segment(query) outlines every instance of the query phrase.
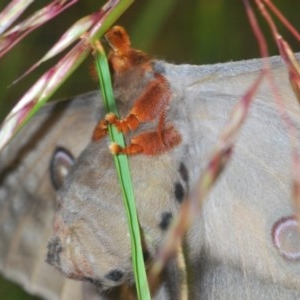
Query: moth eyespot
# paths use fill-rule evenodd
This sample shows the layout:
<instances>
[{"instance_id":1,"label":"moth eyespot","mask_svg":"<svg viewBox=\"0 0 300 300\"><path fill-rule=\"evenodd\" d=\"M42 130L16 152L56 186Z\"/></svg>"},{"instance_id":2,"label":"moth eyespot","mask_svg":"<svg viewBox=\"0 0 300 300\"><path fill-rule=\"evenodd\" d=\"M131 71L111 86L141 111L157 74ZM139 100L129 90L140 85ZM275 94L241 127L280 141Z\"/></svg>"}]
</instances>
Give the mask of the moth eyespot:
<instances>
[{"instance_id":1,"label":"moth eyespot","mask_svg":"<svg viewBox=\"0 0 300 300\"><path fill-rule=\"evenodd\" d=\"M115 282L119 281L123 276L124 274L122 271L118 270L114 270L110 271L107 275L106 273L105 278L111 280Z\"/></svg>"},{"instance_id":2,"label":"moth eyespot","mask_svg":"<svg viewBox=\"0 0 300 300\"><path fill-rule=\"evenodd\" d=\"M169 229L168 228L172 220L173 216L171 212L163 212L161 216L161 222L159 223L159 227L163 230Z\"/></svg>"},{"instance_id":3,"label":"moth eyespot","mask_svg":"<svg viewBox=\"0 0 300 300\"><path fill-rule=\"evenodd\" d=\"M289 260L296 260L300 258L300 242L299 227L299 223L295 216L290 216L279 219L273 226L272 231L272 236L273 242L275 246L283 257Z\"/></svg>"},{"instance_id":4,"label":"moth eyespot","mask_svg":"<svg viewBox=\"0 0 300 300\"><path fill-rule=\"evenodd\" d=\"M176 200L180 203L183 201L185 193L184 189L181 183L180 182L176 182L174 185L174 195Z\"/></svg>"},{"instance_id":5,"label":"moth eyespot","mask_svg":"<svg viewBox=\"0 0 300 300\"><path fill-rule=\"evenodd\" d=\"M51 159L50 166L50 176L53 187L57 190L62 186L65 178L69 172L71 168L74 163L74 158L72 154L66 149L62 147L57 147L54 152Z\"/></svg>"},{"instance_id":6,"label":"moth eyespot","mask_svg":"<svg viewBox=\"0 0 300 300\"><path fill-rule=\"evenodd\" d=\"M150 259L151 255L150 254L147 250L143 250L143 257L145 262L146 262Z\"/></svg>"},{"instance_id":7,"label":"moth eyespot","mask_svg":"<svg viewBox=\"0 0 300 300\"><path fill-rule=\"evenodd\" d=\"M186 182L190 181L189 180L188 170L187 169L184 163L182 162L181 161L179 168L179 172L181 176L182 179Z\"/></svg>"}]
</instances>

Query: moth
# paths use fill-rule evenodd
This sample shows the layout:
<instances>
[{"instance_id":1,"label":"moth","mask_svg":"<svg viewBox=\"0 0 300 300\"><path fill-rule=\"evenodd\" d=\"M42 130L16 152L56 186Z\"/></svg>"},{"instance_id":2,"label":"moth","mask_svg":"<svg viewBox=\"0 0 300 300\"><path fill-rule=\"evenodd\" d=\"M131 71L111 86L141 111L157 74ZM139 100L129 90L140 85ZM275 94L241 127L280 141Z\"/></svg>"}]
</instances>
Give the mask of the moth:
<instances>
[{"instance_id":1,"label":"moth","mask_svg":"<svg viewBox=\"0 0 300 300\"><path fill-rule=\"evenodd\" d=\"M97 141L90 141L97 121L106 117L97 92L92 92L72 99L47 105L24 129L0 155L0 237L0 269L5 276L23 285L25 289L46 299L123 299L123 286L131 286L133 282L129 239L124 209L107 136ZM295 217L291 197L291 167L290 142L269 85L263 81L256 96L247 120L240 133L230 162L207 199L202 212L185 237L185 253L188 270L189 299L296 299L300 297L300 241L298 233L299 225ZM233 107L255 79L262 66L262 60L245 61L201 66L175 65L155 60L151 61L153 68L167 79L172 95L165 117L166 125L169 121L182 137L180 143L163 153L154 156L142 154L130 156L130 164L140 222L146 244L145 261L149 264L163 240L171 221L177 214L184 199L196 186L220 132L226 123ZM270 60L273 75L284 99L289 114L299 133L299 106L290 86L285 67L280 58L273 56ZM145 75L136 80L126 80L126 85L115 86L115 97L120 100L121 118L126 117L125 102L137 98L150 80ZM166 267L165 277L153 299L175 299L180 288L174 284L177 274L172 264ZM152 123L144 122L138 127L135 135L150 129Z\"/></svg>"}]
</instances>

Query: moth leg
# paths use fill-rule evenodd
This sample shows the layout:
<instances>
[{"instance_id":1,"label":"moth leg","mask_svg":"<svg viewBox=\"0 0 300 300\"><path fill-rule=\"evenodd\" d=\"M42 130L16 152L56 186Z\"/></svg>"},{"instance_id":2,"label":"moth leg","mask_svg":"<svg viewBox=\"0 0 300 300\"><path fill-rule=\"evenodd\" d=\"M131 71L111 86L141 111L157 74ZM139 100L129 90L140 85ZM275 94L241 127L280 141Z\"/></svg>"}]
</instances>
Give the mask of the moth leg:
<instances>
[{"instance_id":1,"label":"moth leg","mask_svg":"<svg viewBox=\"0 0 300 300\"><path fill-rule=\"evenodd\" d=\"M130 130L132 131L139 127L140 122L136 116L132 114L130 114L124 119L118 119L116 115L113 113L108 113L105 117L105 119L107 123L115 126L118 130L119 131L125 133L129 132Z\"/></svg>"},{"instance_id":2,"label":"moth leg","mask_svg":"<svg viewBox=\"0 0 300 300\"><path fill-rule=\"evenodd\" d=\"M124 148L121 147L115 143L111 144L110 149L113 154L123 154L132 155L142 153L148 155L157 155L172 149L180 143L182 139L180 133L172 126L170 126L165 128L162 132L154 131L148 131L136 136L132 139L130 144Z\"/></svg>"},{"instance_id":3,"label":"moth leg","mask_svg":"<svg viewBox=\"0 0 300 300\"><path fill-rule=\"evenodd\" d=\"M107 125L108 127L108 122L105 120L100 120L96 126L93 132L92 136L92 140L94 141L98 141L107 134L108 130Z\"/></svg>"},{"instance_id":4,"label":"moth leg","mask_svg":"<svg viewBox=\"0 0 300 300\"><path fill-rule=\"evenodd\" d=\"M167 79L162 75L158 73L155 73L153 81L152 79L145 88L144 91L140 97L136 99L132 108L128 115L123 119L118 119L115 115L111 113L106 115L105 119L109 124L113 124L117 127L119 131L126 132L134 130L138 127L140 123L152 121L162 114L166 109L171 99L172 94Z\"/></svg>"}]
</instances>

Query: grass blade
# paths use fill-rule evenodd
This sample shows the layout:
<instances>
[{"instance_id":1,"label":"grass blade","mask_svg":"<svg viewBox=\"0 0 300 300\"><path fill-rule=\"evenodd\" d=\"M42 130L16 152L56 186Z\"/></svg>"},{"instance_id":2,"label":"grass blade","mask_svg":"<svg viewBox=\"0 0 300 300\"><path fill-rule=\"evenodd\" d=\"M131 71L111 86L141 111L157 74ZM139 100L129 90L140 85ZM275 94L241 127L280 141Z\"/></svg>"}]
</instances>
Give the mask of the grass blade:
<instances>
[{"instance_id":1,"label":"grass blade","mask_svg":"<svg viewBox=\"0 0 300 300\"><path fill-rule=\"evenodd\" d=\"M147 300L151 300L142 251L140 229L134 199L134 194L129 167L128 159L126 155L120 154L122 155L114 155L114 159L121 187L126 210L128 224L130 233L133 264L138 299ZM118 116L118 110L115 101L110 76L109 68L106 56L100 43L96 43L97 51L97 56L96 63L103 99L107 112L112 112ZM123 147L125 146L125 142L123 134L119 132L115 127L109 125L108 127L111 140Z\"/></svg>"}]
</instances>

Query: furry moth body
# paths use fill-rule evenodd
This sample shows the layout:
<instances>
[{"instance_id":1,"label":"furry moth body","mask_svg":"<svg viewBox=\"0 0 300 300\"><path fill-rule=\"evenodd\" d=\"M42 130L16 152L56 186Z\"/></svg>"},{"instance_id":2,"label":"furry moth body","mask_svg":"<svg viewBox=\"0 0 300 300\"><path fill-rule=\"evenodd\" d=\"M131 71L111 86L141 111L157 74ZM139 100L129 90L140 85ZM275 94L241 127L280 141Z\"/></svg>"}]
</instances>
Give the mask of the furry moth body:
<instances>
[{"instance_id":1,"label":"furry moth body","mask_svg":"<svg viewBox=\"0 0 300 300\"><path fill-rule=\"evenodd\" d=\"M82 99L73 99L68 109L54 109L52 104L35 118L47 123L45 139L40 139L36 119L27 126L28 139L15 139L0 157L1 178L0 193L2 239L0 255L0 269L9 277L23 284L27 289L48 299L71 299L63 294L61 275L44 262L47 250L47 238L52 234L48 250L48 260L65 275L85 281L85 293L76 292L72 299L81 299L89 293L94 293L93 286L100 290L132 282L129 239L127 233L125 216L106 137L96 143L89 143L88 138L97 119L103 115L103 111L96 100L98 93L83 96L84 105ZM268 85L263 83L257 94L248 119L239 136L231 162L218 182L207 200L202 213L187 235L190 294L192 299L297 299L300 295L300 271L299 260L283 254L282 233L278 224L289 225L284 221L294 214L290 198L291 164L289 141ZM261 67L261 60L249 61L205 66L173 65L157 61L154 66L161 71L170 83L173 96L167 115L183 138L181 144L165 154L153 157L142 155L131 157L130 162L141 225L144 231L150 258L161 243L170 221L176 214L185 195L194 188L220 131L223 127L233 106L253 81ZM58 192L58 208L54 220L54 233L51 228L55 201L49 173L49 162L57 146L66 147L77 158L62 187ZM287 108L299 131L300 112L283 66L279 58L271 58L272 72L286 102ZM168 291L172 286L163 285L155 299L168 299ZM103 292L98 297L102 299L115 299L113 294ZM70 290L81 289L81 281L68 281L74 286ZM61 121L55 123L52 117L61 115ZM135 81L128 91L135 92ZM35 237L28 239L33 227ZM294 251L300 250L295 239ZM143 124L139 130L147 129L148 124ZM99 111L99 116L95 117L94 110ZM74 136L78 137L81 131L80 138L74 142ZM55 283L50 284L52 276Z\"/></svg>"}]
</instances>

